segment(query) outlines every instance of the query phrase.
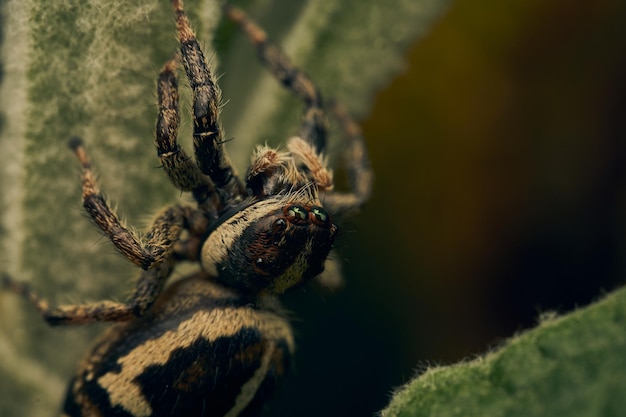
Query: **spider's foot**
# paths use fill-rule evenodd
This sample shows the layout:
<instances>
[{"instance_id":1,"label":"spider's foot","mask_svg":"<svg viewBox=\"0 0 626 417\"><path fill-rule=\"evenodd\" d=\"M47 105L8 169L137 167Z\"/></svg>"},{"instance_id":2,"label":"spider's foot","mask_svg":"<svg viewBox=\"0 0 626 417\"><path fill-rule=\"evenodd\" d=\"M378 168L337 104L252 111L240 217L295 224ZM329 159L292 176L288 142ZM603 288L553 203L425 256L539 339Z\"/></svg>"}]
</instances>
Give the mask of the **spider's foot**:
<instances>
[{"instance_id":1,"label":"spider's foot","mask_svg":"<svg viewBox=\"0 0 626 417\"><path fill-rule=\"evenodd\" d=\"M229 4L225 3L222 7L224 13L231 21L240 26L250 39L252 43L258 45L267 42L267 34L257 25L252 21L251 21L243 10Z\"/></svg>"},{"instance_id":2,"label":"spider's foot","mask_svg":"<svg viewBox=\"0 0 626 417\"><path fill-rule=\"evenodd\" d=\"M75 137L71 137L68 141L68 146L72 151L76 152L78 148L79 148L83 146L83 142L82 138L74 136Z\"/></svg>"}]
</instances>

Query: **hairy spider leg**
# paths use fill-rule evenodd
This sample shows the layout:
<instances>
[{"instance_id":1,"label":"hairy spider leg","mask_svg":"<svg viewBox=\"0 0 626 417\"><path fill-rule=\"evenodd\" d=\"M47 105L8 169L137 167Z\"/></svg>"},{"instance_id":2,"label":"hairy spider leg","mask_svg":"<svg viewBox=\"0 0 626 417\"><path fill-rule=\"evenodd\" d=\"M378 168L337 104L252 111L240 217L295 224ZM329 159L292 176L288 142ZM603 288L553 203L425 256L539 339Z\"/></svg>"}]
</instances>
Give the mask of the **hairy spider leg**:
<instances>
[{"instance_id":1,"label":"hairy spider leg","mask_svg":"<svg viewBox=\"0 0 626 417\"><path fill-rule=\"evenodd\" d=\"M361 129L357 122L352 118L343 105L333 100L329 104L330 111L341 128L346 147L343 152L344 162L347 172L351 191L346 193L336 192L328 194L324 202L327 208L335 214L344 214L358 208L362 207L369 198L371 194L373 182L373 172L371 167L366 145L362 133Z\"/></svg>"},{"instance_id":2,"label":"hairy spider leg","mask_svg":"<svg viewBox=\"0 0 626 417\"><path fill-rule=\"evenodd\" d=\"M305 108L299 133L301 137L313 145L317 153L321 153L326 149L328 128L323 109L323 100L320 92L308 76L293 64L287 56L269 40L264 30L248 17L244 11L228 4L223 4L223 12L229 19L238 24L258 51L259 58L275 78L305 103Z\"/></svg>"},{"instance_id":3,"label":"hairy spider leg","mask_svg":"<svg viewBox=\"0 0 626 417\"><path fill-rule=\"evenodd\" d=\"M95 223L111 241L120 252L136 265L146 270L168 258L172 251L174 243L178 240L185 226L186 218L190 213L188 208L181 206L175 206L169 207L158 214L145 238L146 243L142 244L136 234L121 223L117 216L109 207L100 191L95 178L91 163L84 148L82 140L78 138L71 138L69 145L81 163L82 169L82 192L83 206Z\"/></svg>"},{"instance_id":4,"label":"hairy spider leg","mask_svg":"<svg viewBox=\"0 0 626 417\"><path fill-rule=\"evenodd\" d=\"M14 280L6 274L1 274L1 283L4 288L21 296L33 305L45 320L51 325L77 325L95 322L118 322L127 321L142 315L154 302L161 291L165 282L171 273L173 266L173 262L168 260L147 271L142 271L133 295L128 303L122 303L110 301L102 301L88 304L66 305L51 307L48 302L31 289L28 284Z\"/></svg>"},{"instance_id":5,"label":"hairy spider leg","mask_svg":"<svg viewBox=\"0 0 626 417\"><path fill-rule=\"evenodd\" d=\"M104 301L94 303L51 307L48 302L31 289L29 285L14 280L6 274L0 275L1 283L4 288L20 295L32 304L50 325L70 325L104 321L111 322L127 321L142 315L156 301L172 271L176 259L196 260L199 243L208 223L205 213L191 207L178 205L169 207L157 214L151 228L145 236L146 245L142 245L135 234L121 224L117 217L108 206L99 190L91 167L91 163L79 138L72 138L69 143L83 166L83 205L93 220L123 254L135 264L144 268L137 281L134 291L127 303ZM188 230L188 237L183 240L178 240L183 230Z\"/></svg>"},{"instance_id":6,"label":"hairy spider leg","mask_svg":"<svg viewBox=\"0 0 626 417\"><path fill-rule=\"evenodd\" d=\"M177 140L179 123L180 123L178 84L176 74L176 59L172 59L165 64L158 76L157 88L158 96L158 116L156 126L155 143L159 159L163 168L173 184L182 191L191 191L196 201L207 212L216 215L217 210L213 186L208 177L202 173L196 162L182 149Z\"/></svg>"},{"instance_id":7,"label":"hairy spider leg","mask_svg":"<svg viewBox=\"0 0 626 417\"><path fill-rule=\"evenodd\" d=\"M217 191L220 203L220 210L226 209L230 205L238 202L247 194L230 161L223 145L224 139L219 120L219 108L221 104L221 91L217 85L213 74L210 70L183 8L183 0L173 0L182 61L193 94L193 129L194 145L197 162L200 169L203 173L209 176Z\"/></svg>"},{"instance_id":8,"label":"hairy spider leg","mask_svg":"<svg viewBox=\"0 0 626 417\"><path fill-rule=\"evenodd\" d=\"M287 56L274 45L268 41L266 33L246 15L244 11L236 7L226 4L222 7L226 16L239 25L250 40L257 48L261 60L272 74L287 88L291 90L305 102L306 107L303 118L301 133L302 137L314 145L318 154L324 150L326 143L327 123L322 109L323 103L319 90L305 74L293 65ZM344 162L347 168L351 191L347 193L330 192L325 195L324 204L333 213L339 215L361 207L367 200L371 193L373 177L368 155L360 127L342 106L333 100L329 105L332 114L339 124L345 139L347 147L344 152Z\"/></svg>"}]
</instances>

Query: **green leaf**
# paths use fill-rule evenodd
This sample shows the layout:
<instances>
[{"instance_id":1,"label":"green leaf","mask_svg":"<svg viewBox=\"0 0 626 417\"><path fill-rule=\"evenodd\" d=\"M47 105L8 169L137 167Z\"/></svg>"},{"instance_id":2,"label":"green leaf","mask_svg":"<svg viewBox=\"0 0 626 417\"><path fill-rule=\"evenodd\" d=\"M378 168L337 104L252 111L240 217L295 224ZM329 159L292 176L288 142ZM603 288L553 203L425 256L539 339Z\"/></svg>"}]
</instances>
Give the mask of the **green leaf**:
<instances>
[{"instance_id":1,"label":"green leaf","mask_svg":"<svg viewBox=\"0 0 626 417\"><path fill-rule=\"evenodd\" d=\"M152 143L156 112L155 80L160 67L177 49L171 6L164 0L64 2L37 0L5 0L0 3L1 18L0 153L4 162L0 166L0 269L21 280L27 281L53 304L124 298L132 287L136 269L123 259L86 219L80 206L80 168L65 144L70 136L83 136L103 190L128 224L141 230L161 206L188 198L174 190L159 169ZM447 0L357 0L263 1L246 2L246 8L313 78L328 92L344 101L357 116L366 114L376 91L402 67L402 56L407 47L447 5ZM187 8L198 35L220 73L225 99L230 100L223 112L224 127L236 139L229 144L232 158L243 171L253 144L267 140L282 141L295 132L301 107L267 75L256 61L253 50L238 32L220 21L219 7L214 0L188 1ZM28 305L11 294L0 294L0 416L48 416L58 409L65 385L87 345L102 326L89 326L79 329L49 329ZM180 132L183 145L190 146L189 120ZM212 43L216 44L219 54L210 54ZM183 88L182 97L188 97L188 88Z\"/></svg>"},{"instance_id":2,"label":"green leaf","mask_svg":"<svg viewBox=\"0 0 626 417\"><path fill-rule=\"evenodd\" d=\"M622 416L626 407L626 331L626 287L588 307L559 318L547 317L537 328L510 339L501 348L480 358L452 366L431 368L396 392L388 407L382 413L382 417L409 416L451 417L456 416L484 416L531 417L566 416L571 417Z\"/></svg>"}]
</instances>

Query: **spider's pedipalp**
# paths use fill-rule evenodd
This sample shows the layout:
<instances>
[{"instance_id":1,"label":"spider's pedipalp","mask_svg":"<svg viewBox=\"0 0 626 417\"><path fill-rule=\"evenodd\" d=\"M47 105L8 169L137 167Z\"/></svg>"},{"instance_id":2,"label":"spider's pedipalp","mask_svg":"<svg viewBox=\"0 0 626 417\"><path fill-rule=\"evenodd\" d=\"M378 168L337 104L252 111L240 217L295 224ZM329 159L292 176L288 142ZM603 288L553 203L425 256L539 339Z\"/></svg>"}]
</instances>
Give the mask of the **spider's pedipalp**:
<instances>
[{"instance_id":1,"label":"spider's pedipalp","mask_svg":"<svg viewBox=\"0 0 626 417\"><path fill-rule=\"evenodd\" d=\"M317 191L329 191L333 188L332 172L326 168L325 161L315 150L313 145L298 137L293 137L288 142L287 146L288 152L282 152L267 146L259 146L255 152L246 176L246 184L252 195L259 199L278 194L293 194L307 188L307 195L313 195L312 199L317 199Z\"/></svg>"},{"instance_id":2,"label":"spider's pedipalp","mask_svg":"<svg viewBox=\"0 0 626 417\"><path fill-rule=\"evenodd\" d=\"M177 141L178 129L180 121L179 108L179 95L176 74L176 60L172 59L163 66L158 78L158 115L156 127L155 142L161 165L174 185L182 191L191 191L194 197L199 204L207 206L213 194L213 187L208 177L203 174L196 163L181 147Z\"/></svg>"},{"instance_id":3,"label":"spider's pedipalp","mask_svg":"<svg viewBox=\"0 0 626 417\"><path fill-rule=\"evenodd\" d=\"M290 59L278 48L268 40L266 33L246 15L244 11L228 4L223 5L224 14L231 20L240 26L249 39L257 49L261 61L276 79L305 103L305 109L299 134L303 138L312 144L318 152L322 152L326 147L327 135L327 123L323 110L323 101L319 91L309 77L292 63Z\"/></svg>"},{"instance_id":4,"label":"spider's pedipalp","mask_svg":"<svg viewBox=\"0 0 626 417\"><path fill-rule=\"evenodd\" d=\"M266 145L258 146L252 158L248 171L248 177L253 177L262 173L271 173L280 165L284 163L289 156L287 153L277 150Z\"/></svg>"},{"instance_id":5,"label":"spider's pedipalp","mask_svg":"<svg viewBox=\"0 0 626 417\"><path fill-rule=\"evenodd\" d=\"M193 108L194 146L198 165L201 171L210 178L218 192L222 208L245 197L245 191L230 162L223 145L224 141L223 134L219 120L219 110L221 103L221 92L217 85L213 74L210 70L183 8L182 0L172 0L176 16L176 24L180 43L181 57L189 83L193 93Z\"/></svg>"},{"instance_id":6,"label":"spider's pedipalp","mask_svg":"<svg viewBox=\"0 0 626 417\"><path fill-rule=\"evenodd\" d=\"M287 153L281 152L266 145L262 146L258 146L253 155L246 177L246 185L254 197L261 199L269 195L276 194L277 192L278 183L282 183L281 172L285 170L284 167L288 162L291 156Z\"/></svg>"},{"instance_id":7,"label":"spider's pedipalp","mask_svg":"<svg viewBox=\"0 0 626 417\"><path fill-rule=\"evenodd\" d=\"M319 191L330 191L333 187L333 176L332 171L327 168L325 159L315 150L311 144L298 137L293 137L288 141L287 146L289 150L298 164L302 164L306 169L307 175L313 180Z\"/></svg>"}]
</instances>

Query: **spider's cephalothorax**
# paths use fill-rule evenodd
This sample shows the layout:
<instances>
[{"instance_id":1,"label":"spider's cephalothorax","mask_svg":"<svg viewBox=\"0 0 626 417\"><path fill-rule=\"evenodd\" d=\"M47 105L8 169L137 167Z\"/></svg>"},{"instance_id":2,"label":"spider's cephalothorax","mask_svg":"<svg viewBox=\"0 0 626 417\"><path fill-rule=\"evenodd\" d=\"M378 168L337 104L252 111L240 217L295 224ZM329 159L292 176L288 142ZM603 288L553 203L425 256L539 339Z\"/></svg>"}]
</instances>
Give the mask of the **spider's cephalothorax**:
<instances>
[{"instance_id":1,"label":"spider's cephalothorax","mask_svg":"<svg viewBox=\"0 0 626 417\"><path fill-rule=\"evenodd\" d=\"M201 256L203 267L221 283L228 286L235 286L243 292L257 293L263 291L278 294L321 273L335 238L337 227L330 222L329 216L324 209L318 206L303 205L296 200L286 204L282 198L267 198L248 207L229 217L223 224L210 234L204 243Z\"/></svg>"},{"instance_id":2,"label":"spider's cephalothorax","mask_svg":"<svg viewBox=\"0 0 626 417\"><path fill-rule=\"evenodd\" d=\"M262 62L279 81L306 104L299 134L289 140L283 152L261 145L254 154L244 182L238 178L223 148L224 138L219 122L220 92L183 10L182 0L173 0L182 63L193 94L194 159L177 144L179 119L176 59L166 63L158 77L157 153L165 172L177 188L191 193L196 205L173 205L159 212L148 232L141 238L121 223L101 195L81 139L73 138L69 144L83 167L83 205L92 219L122 254L143 270L127 303L107 301L92 304L51 307L26 285L1 274L3 286L27 298L50 324L78 324L101 321L114 322L83 361L69 387L63 410L65 416L135 417L212 416L258 416L278 377L288 369L294 344L291 327L274 296L321 275L338 232L330 214L344 214L362 205L369 197L372 175L359 127L337 103L325 107L317 89L240 9L225 5L224 14L240 26L257 49ZM348 193L334 192L332 174L322 156L326 146L325 108L334 116L345 137L345 166L351 189ZM177 261L197 261L202 269L165 287Z\"/></svg>"}]
</instances>

